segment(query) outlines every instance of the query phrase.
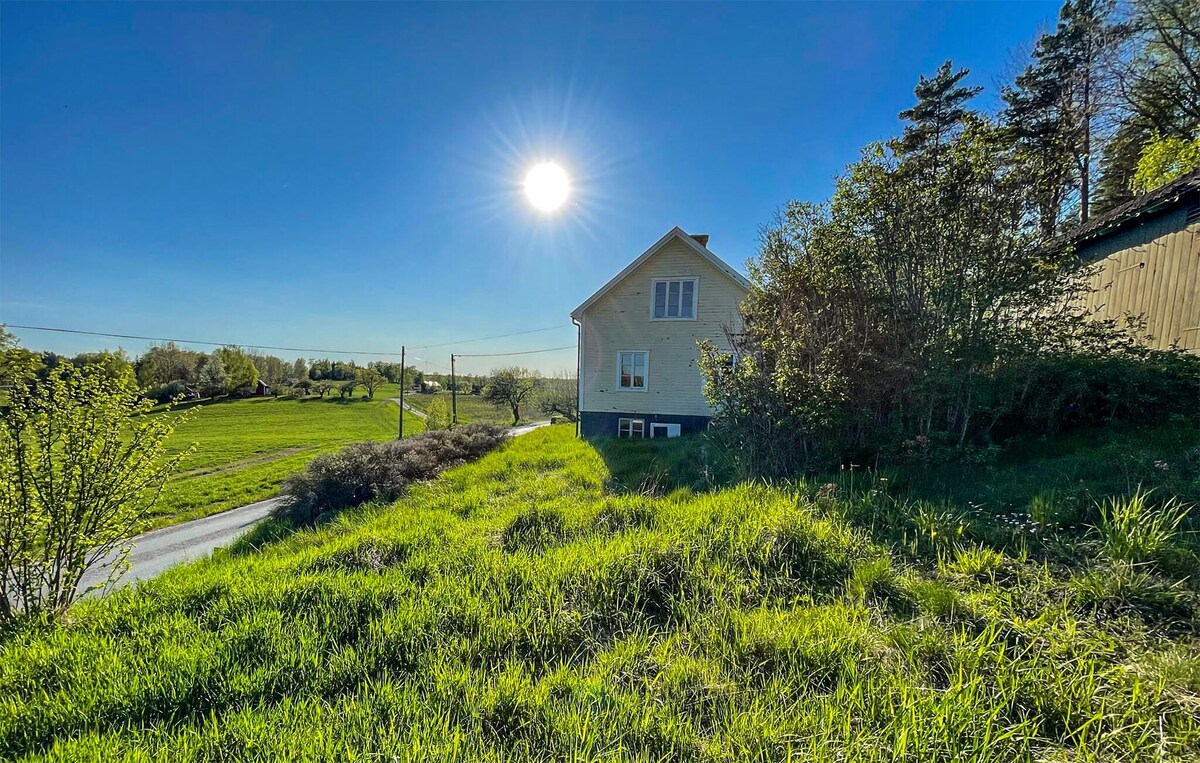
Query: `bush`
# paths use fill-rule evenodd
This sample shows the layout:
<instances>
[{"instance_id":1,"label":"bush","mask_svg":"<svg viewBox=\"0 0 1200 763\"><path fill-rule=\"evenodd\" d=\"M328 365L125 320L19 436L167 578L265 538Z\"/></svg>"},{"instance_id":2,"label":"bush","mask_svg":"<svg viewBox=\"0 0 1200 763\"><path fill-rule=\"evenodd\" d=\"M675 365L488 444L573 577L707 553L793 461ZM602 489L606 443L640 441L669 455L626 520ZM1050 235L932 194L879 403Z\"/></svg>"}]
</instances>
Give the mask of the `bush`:
<instances>
[{"instance_id":1,"label":"bush","mask_svg":"<svg viewBox=\"0 0 1200 763\"><path fill-rule=\"evenodd\" d=\"M168 403L178 399L189 397L189 390L186 383L182 381L177 380L161 386L146 390L143 396L160 404Z\"/></svg>"},{"instance_id":2,"label":"bush","mask_svg":"<svg viewBox=\"0 0 1200 763\"><path fill-rule=\"evenodd\" d=\"M449 431L430 431L402 440L353 444L336 453L319 456L310 463L305 471L287 478L281 492L284 500L278 513L301 523L312 522L325 513L355 506L372 500L393 501L413 482L431 479L443 470L475 459L494 449L506 436L505 429L487 424L471 424Z\"/></svg>"}]
</instances>

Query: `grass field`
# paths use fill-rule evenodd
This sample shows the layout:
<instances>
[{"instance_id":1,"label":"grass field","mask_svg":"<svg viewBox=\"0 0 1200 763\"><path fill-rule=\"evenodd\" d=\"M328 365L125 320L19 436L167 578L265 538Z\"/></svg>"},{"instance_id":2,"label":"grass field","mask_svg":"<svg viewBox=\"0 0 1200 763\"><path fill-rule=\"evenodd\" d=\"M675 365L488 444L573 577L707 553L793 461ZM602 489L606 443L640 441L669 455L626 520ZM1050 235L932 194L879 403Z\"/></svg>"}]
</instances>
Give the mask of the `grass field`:
<instances>
[{"instance_id":1,"label":"grass field","mask_svg":"<svg viewBox=\"0 0 1200 763\"><path fill-rule=\"evenodd\" d=\"M704 440L606 443L599 449L573 438L570 427L551 427L520 437L477 463L453 470L388 507L370 507L255 550L238 549L102 600L80 602L61 626L25 626L0 640L0 758L71 760L603 760L1152 761L1193 759L1200 746L1200 654L1196 586L1170 572L1196 560L1194 541L1167 535L1138 562L1112 550L1113 530L1031 534L1026 521L976 512L970 504L921 501L892 493L884 479L725 487ZM1185 471L1193 454L1175 452L1168 468ZM1130 453L1158 455L1158 435ZM974 479L980 491L1013 465ZM1063 478L1085 480L1099 463Z\"/></svg>"},{"instance_id":2,"label":"grass field","mask_svg":"<svg viewBox=\"0 0 1200 763\"><path fill-rule=\"evenodd\" d=\"M459 423L492 423L507 426L512 425L512 418L508 409L499 409L484 401L480 396L460 395L457 401L458 417ZM433 394L405 393L405 401L421 410L425 410L431 400L436 397L443 399L449 410L451 403L451 395L447 392ZM527 422L547 419L541 415L531 406L525 405L521 409L521 422Z\"/></svg>"},{"instance_id":3,"label":"grass field","mask_svg":"<svg viewBox=\"0 0 1200 763\"><path fill-rule=\"evenodd\" d=\"M173 434L168 449L175 453L195 443L197 448L182 464L179 472L170 479L151 519L154 528L240 506L273 495L284 478L302 467L316 455L356 441L396 438L398 406L377 393L376 400L328 398L275 398L221 399L192 407L192 417ZM418 433L423 428L419 418L409 413L405 415L405 435Z\"/></svg>"}]
</instances>

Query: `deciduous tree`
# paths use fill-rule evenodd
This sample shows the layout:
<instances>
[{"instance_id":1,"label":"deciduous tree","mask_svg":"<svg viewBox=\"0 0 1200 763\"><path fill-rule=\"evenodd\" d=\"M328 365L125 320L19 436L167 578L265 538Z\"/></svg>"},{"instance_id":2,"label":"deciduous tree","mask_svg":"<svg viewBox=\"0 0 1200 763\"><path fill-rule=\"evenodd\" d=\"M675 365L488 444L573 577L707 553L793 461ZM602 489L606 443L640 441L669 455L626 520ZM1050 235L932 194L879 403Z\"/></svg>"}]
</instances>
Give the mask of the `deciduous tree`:
<instances>
[{"instance_id":1,"label":"deciduous tree","mask_svg":"<svg viewBox=\"0 0 1200 763\"><path fill-rule=\"evenodd\" d=\"M106 583L121 574L130 536L138 530L157 499L163 485L187 451L168 455L163 445L182 417L147 415L155 402L141 399L136 386L128 376L114 376L102 365L64 366L43 380L34 380L32 366L26 365L21 379L10 389L8 409L0 424L0 619L61 613L76 597L83 574L102 560L115 555Z\"/></svg>"},{"instance_id":2,"label":"deciduous tree","mask_svg":"<svg viewBox=\"0 0 1200 763\"><path fill-rule=\"evenodd\" d=\"M512 414L514 427L520 420L520 406L531 398L539 386L539 381L533 372L519 367L510 367L493 371L489 381L483 391L483 399L499 408L508 408Z\"/></svg>"}]
</instances>

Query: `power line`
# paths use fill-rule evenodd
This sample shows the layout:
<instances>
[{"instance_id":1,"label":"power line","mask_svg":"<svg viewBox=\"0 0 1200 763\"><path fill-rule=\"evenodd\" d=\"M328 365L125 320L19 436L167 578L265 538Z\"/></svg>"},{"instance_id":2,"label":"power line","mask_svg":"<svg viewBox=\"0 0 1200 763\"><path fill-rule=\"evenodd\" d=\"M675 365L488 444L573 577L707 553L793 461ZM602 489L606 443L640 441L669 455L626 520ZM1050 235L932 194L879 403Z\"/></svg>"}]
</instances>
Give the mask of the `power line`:
<instances>
[{"instance_id":1,"label":"power line","mask_svg":"<svg viewBox=\"0 0 1200 763\"><path fill-rule=\"evenodd\" d=\"M170 342L182 344L216 346L221 347L230 345L260 349L328 354L342 354L384 356L400 356L400 352L381 352L302 348L231 342L218 342L121 334L52 327L47 327L11 324L6 325L11 328L103 337L160 342Z\"/></svg>"},{"instance_id":2,"label":"power line","mask_svg":"<svg viewBox=\"0 0 1200 763\"><path fill-rule=\"evenodd\" d=\"M564 346L525 351L501 353L477 354L455 354L455 357L461 358L472 357L500 357L522 355L533 354L574 348L577 346L572 344Z\"/></svg>"},{"instance_id":3,"label":"power line","mask_svg":"<svg viewBox=\"0 0 1200 763\"><path fill-rule=\"evenodd\" d=\"M170 342L187 345L226 346L232 345L260 350L270 350L322 354L337 354L399 357L402 353L396 352L354 351L344 350L304 348L233 342L220 342L123 334L63 328L13 324L6 324L9 328L133 340L160 342ZM554 330L565 327L563 325L466 340L414 347L414 349L425 349L453 344L462 344ZM459 357L490 357L539 353L566 348L566 347L521 352L488 354L459 355ZM449 371L445 365L413 355L414 359Z\"/></svg>"},{"instance_id":4,"label":"power line","mask_svg":"<svg viewBox=\"0 0 1200 763\"><path fill-rule=\"evenodd\" d=\"M414 347L413 349L424 349L477 342L543 332L571 327L571 324L561 324L556 326L516 332L473 339L453 341Z\"/></svg>"}]
</instances>

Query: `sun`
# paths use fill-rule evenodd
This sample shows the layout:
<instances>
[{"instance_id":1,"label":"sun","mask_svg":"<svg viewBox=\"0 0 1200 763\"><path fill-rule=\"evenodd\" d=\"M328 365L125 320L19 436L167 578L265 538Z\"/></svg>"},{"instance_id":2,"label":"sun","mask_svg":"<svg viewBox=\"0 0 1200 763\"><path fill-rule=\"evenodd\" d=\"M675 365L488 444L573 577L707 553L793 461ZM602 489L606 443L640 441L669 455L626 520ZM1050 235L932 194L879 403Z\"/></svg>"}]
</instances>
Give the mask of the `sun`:
<instances>
[{"instance_id":1,"label":"sun","mask_svg":"<svg viewBox=\"0 0 1200 763\"><path fill-rule=\"evenodd\" d=\"M552 162L544 162L536 165L529 171L524 182L525 193L533 206L544 212L551 212L559 208L565 201L569 192L569 181L566 173L560 165Z\"/></svg>"}]
</instances>

